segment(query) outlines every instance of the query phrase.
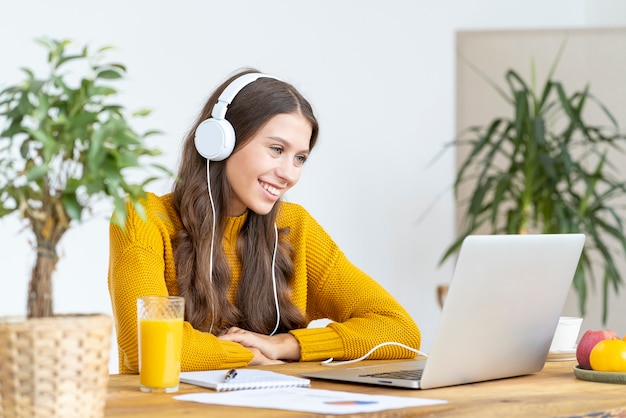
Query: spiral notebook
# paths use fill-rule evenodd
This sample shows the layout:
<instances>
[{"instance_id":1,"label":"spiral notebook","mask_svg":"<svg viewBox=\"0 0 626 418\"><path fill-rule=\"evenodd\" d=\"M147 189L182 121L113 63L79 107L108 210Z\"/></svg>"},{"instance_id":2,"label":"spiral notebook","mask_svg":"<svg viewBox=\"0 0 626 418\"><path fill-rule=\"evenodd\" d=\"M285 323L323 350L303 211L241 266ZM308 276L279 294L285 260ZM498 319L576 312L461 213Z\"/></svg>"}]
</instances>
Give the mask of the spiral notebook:
<instances>
[{"instance_id":1,"label":"spiral notebook","mask_svg":"<svg viewBox=\"0 0 626 418\"><path fill-rule=\"evenodd\" d=\"M213 389L219 392L224 391L229 391L251 389L285 388L302 387L310 386L310 379L299 377L263 370L247 369L238 369L235 377L225 381L227 370L220 370L180 372L180 382Z\"/></svg>"}]
</instances>

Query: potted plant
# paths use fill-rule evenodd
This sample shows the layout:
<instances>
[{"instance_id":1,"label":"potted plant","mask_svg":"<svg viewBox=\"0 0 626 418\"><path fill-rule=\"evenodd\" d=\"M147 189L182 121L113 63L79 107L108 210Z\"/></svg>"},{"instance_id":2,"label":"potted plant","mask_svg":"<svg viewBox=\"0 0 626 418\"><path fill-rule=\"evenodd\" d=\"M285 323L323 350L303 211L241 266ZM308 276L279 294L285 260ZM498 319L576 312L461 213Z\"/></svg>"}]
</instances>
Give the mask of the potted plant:
<instances>
[{"instance_id":1,"label":"potted plant","mask_svg":"<svg viewBox=\"0 0 626 418\"><path fill-rule=\"evenodd\" d=\"M590 91L588 86L571 94L553 76L561 54L561 49L540 92L534 90L534 70L531 86L515 71L510 69L504 74L508 92L476 70L512 107L510 116L498 116L482 125L464 130L452 144L467 152L466 157L462 158L454 181L454 192L464 212L458 237L445 251L441 263L455 253L466 236L477 232L502 233L568 233L581 232L587 235L587 242L574 278L580 312L584 315L588 286L596 283L596 275L601 277L603 299L602 320L606 324L609 291L617 292L623 280L615 264L616 257L626 257L626 239L621 210L626 192L626 183L618 177L610 162L609 151L623 152L626 138L611 113ZM603 121L599 123L588 123L589 106Z\"/></svg>"},{"instance_id":2,"label":"potted plant","mask_svg":"<svg viewBox=\"0 0 626 418\"><path fill-rule=\"evenodd\" d=\"M110 83L124 78L126 71L124 65L102 61L110 47L103 47L92 53L87 46L72 51L69 40L37 39L38 43L47 48L49 72L45 78L38 78L32 70L24 67L25 81L0 90L0 217L17 213L34 237L36 258L30 279L27 301L27 318L17 320L4 318L0 322L0 388L0 410L3 416L82 417L103 415L106 392L112 323L110 316L98 314L76 315L54 315L51 279L58 260L57 245L67 231L86 217L102 199L111 199L117 212L112 221L121 226L125 223L127 201L132 202L141 212L145 186L157 178L152 176L139 183L128 181L129 176L141 169L163 173L164 168L145 160L161 153L144 145L144 140L157 131L140 134L131 126L131 117L150 114L146 109L127 117L124 107L110 101L118 92Z\"/></svg>"}]
</instances>

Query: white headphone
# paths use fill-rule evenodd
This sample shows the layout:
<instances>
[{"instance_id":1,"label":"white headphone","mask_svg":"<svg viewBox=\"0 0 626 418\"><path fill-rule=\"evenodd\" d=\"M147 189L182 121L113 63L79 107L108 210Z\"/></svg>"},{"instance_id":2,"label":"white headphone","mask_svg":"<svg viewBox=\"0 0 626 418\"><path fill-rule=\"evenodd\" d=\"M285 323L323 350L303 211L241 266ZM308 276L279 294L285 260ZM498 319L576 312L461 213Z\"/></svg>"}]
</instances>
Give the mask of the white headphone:
<instances>
[{"instance_id":1,"label":"white headphone","mask_svg":"<svg viewBox=\"0 0 626 418\"><path fill-rule=\"evenodd\" d=\"M197 151L205 158L212 161L221 161L227 158L232 153L235 143L235 133L231 124L225 117L228 107L239 92L245 87L260 78L264 77L278 79L272 76L261 73L247 73L236 79L227 86L221 94L212 111L211 118L205 120L197 127L194 140Z\"/></svg>"},{"instance_id":2,"label":"white headphone","mask_svg":"<svg viewBox=\"0 0 626 418\"><path fill-rule=\"evenodd\" d=\"M245 87L260 78L264 77L279 80L275 77L261 73L249 73L237 78L226 87L219 97L217 102L212 111L211 118L207 119L200 123L196 130L194 141L198 153L208 160L206 165L208 194L209 194L214 222L210 250L211 254L209 266L209 277L212 284L213 268L213 255L216 217L210 181L209 161L221 161L229 157L235 146L235 132L231 124L224 118L228 107L237 94ZM277 331L280 324L280 311L278 299L275 272L275 265L278 242L278 228L274 224L275 238L272 260L272 276L273 292L277 316L275 327L269 335L274 335ZM212 300L212 310L210 332L212 332L215 314L214 305ZM211 300L214 295L211 291Z\"/></svg>"}]
</instances>

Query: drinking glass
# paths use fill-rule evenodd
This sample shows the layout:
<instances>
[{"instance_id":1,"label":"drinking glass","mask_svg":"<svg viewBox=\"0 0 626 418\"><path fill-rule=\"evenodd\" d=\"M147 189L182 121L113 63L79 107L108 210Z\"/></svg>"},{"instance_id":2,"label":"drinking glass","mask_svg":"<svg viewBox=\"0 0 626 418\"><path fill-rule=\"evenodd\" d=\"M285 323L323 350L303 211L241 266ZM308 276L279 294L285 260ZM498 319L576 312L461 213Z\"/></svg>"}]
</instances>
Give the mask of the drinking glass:
<instances>
[{"instance_id":1,"label":"drinking glass","mask_svg":"<svg viewBox=\"0 0 626 418\"><path fill-rule=\"evenodd\" d=\"M140 390L144 392L161 392L172 393L178 391L180 373L184 310L184 298L175 296L145 296L137 298L138 337L140 382Z\"/></svg>"}]
</instances>

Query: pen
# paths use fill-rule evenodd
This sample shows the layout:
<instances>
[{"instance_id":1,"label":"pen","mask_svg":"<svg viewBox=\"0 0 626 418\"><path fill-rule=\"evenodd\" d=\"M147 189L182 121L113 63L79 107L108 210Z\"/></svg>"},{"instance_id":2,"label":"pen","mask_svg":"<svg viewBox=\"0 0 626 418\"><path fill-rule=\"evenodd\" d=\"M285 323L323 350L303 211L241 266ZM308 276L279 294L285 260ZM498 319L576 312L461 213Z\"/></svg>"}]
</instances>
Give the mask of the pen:
<instances>
[{"instance_id":1,"label":"pen","mask_svg":"<svg viewBox=\"0 0 626 418\"><path fill-rule=\"evenodd\" d=\"M231 369L225 374L224 378L224 381L228 381L236 377L237 375L237 370L235 369Z\"/></svg>"}]
</instances>

